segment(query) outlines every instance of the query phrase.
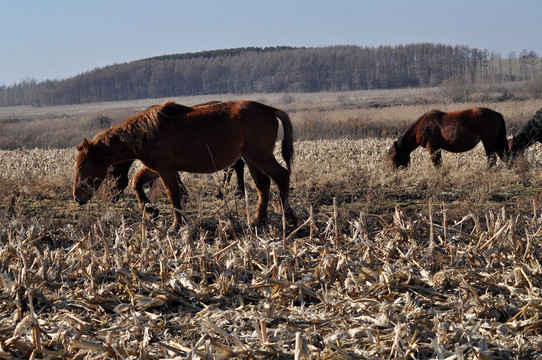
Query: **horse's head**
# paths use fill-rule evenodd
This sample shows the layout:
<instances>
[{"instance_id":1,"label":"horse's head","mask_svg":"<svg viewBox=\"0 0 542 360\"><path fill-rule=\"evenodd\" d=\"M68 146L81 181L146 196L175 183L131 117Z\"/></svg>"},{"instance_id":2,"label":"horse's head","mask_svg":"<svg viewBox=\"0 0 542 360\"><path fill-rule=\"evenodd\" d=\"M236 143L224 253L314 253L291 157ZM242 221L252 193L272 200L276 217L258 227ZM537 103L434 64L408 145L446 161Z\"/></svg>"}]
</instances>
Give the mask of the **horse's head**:
<instances>
[{"instance_id":1,"label":"horse's head","mask_svg":"<svg viewBox=\"0 0 542 360\"><path fill-rule=\"evenodd\" d=\"M82 205L89 201L102 182L106 175L107 169L103 161L103 158L97 154L91 143L90 144L85 138L82 143L76 147L79 151L76 165L76 169L73 192L75 201Z\"/></svg>"},{"instance_id":2,"label":"horse's head","mask_svg":"<svg viewBox=\"0 0 542 360\"><path fill-rule=\"evenodd\" d=\"M510 159L513 161L517 156L521 156L522 155L524 151L526 146L515 136L508 140L508 146Z\"/></svg>"},{"instance_id":3,"label":"horse's head","mask_svg":"<svg viewBox=\"0 0 542 360\"><path fill-rule=\"evenodd\" d=\"M403 152L398 148L397 141L395 141L391 147L390 146L389 153L390 157L395 168L407 167L410 161L410 154L408 153Z\"/></svg>"}]
</instances>

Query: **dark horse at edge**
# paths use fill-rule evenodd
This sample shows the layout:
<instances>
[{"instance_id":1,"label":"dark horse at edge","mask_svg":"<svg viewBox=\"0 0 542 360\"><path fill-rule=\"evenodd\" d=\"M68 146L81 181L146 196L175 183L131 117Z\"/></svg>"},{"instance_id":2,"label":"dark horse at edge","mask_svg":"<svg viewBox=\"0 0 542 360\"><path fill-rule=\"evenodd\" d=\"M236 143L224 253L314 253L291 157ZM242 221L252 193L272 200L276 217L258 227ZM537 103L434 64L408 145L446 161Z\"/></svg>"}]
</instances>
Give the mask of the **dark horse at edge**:
<instances>
[{"instance_id":1,"label":"dark horse at edge","mask_svg":"<svg viewBox=\"0 0 542 360\"><path fill-rule=\"evenodd\" d=\"M74 199L81 204L88 202L103 181L110 166L122 162L138 159L145 165L135 177L143 183L149 176L159 174L170 202L175 210L172 229L177 230L182 223L181 202L177 172L210 173L229 167L241 157L246 163L255 183L258 194L258 208L252 223L261 226L267 222L267 209L271 179L278 185L284 214L289 224L296 225L297 219L288 201L291 168L294 154L292 125L289 116L281 110L253 101L230 101L202 107L188 107L170 102L155 106L99 134L91 140L84 139L79 146L73 192ZM281 149L282 156L288 169L282 167L277 161L273 153L278 134L279 120L282 124L284 134ZM147 198L136 192L142 210L146 208Z\"/></svg>"},{"instance_id":2,"label":"dark horse at edge","mask_svg":"<svg viewBox=\"0 0 542 360\"><path fill-rule=\"evenodd\" d=\"M532 145L537 142L542 142L542 108L536 112L536 114L531 118L527 122L517 135L512 137L509 142L509 146L511 159L513 159L519 155L522 155L525 150Z\"/></svg>"},{"instance_id":3,"label":"dark horse at edge","mask_svg":"<svg viewBox=\"0 0 542 360\"><path fill-rule=\"evenodd\" d=\"M496 163L496 154L505 162L508 158L508 143L506 137L506 127L504 119L501 114L490 109L481 107L470 109L447 113L437 110L431 111L423 115L395 141L389 150L389 153L395 168L407 167L410 161L410 153L420 146L424 148L429 152L433 164L438 168L441 164L441 150L458 153L469 151L482 141L490 168Z\"/></svg>"}]
</instances>

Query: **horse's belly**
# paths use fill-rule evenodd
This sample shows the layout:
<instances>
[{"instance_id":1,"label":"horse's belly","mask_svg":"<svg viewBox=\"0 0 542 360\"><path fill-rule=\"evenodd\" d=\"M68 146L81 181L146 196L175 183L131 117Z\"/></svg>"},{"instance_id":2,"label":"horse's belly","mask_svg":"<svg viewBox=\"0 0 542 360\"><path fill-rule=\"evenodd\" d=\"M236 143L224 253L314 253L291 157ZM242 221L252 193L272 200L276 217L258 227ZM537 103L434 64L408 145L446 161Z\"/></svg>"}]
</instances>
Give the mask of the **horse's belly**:
<instances>
[{"instance_id":1,"label":"horse's belly","mask_svg":"<svg viewBox=\"0 0 542 360\"><path fill-rule=\"evenodd\" d=\"M224 162L212 162L190 163L182 163L176 167L178 171L188 172L193 173L211 173L225 169L232 165L238 158L232 161Z\"/></svg>"},{"instance_id":2,"label":"horse's belly","mask_svg":"<svg viewBox=\"0 0 542 360\"><path fill-rule=\"evenodd\" d=\"M222 149L207 147L198 151L192 149L178 152L174 162L177 170L195 173L212 173L227 168L240 158L242 150L233 148L226 149Z\"/></svg>"},{"instance_id":3,"label":"horse's belly","mask_svg":"<svg viewBox=\"0 0 542 360\"><path fill-rule=\"evenodd\" d=\"M218 129L194 129L189 133L175 133L174 128L171 132L171 138L164 141L151 150L160 163L166 167L175 167L175 170L196 173L212 173L227 168L240 158L243 146L243 139L240 135L238 130L236 134L230 127L223 127Z\"/></svg>"},{"instance_id":4,"label":"horse's belly","mask_svg":"<svg viewBox=\"0 0 542 360\"><path fill-rule=\"evenodd\" d=\"M449 141L444 144L443 144L442 148L447 151L457 153L465 152L471 150L480 142L480 138L473 138L469 139L464 139Z\"/></svg>"}]
</instances>

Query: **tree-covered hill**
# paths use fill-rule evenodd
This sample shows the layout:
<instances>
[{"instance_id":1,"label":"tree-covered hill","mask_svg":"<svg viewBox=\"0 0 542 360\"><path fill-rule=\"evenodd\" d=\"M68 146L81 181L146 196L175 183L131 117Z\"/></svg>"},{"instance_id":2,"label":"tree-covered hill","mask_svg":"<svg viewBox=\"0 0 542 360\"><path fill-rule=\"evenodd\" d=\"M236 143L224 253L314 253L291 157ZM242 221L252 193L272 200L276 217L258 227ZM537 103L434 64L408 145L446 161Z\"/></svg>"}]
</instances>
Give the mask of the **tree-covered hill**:
<instances>
[{"instance_id":1,"label":"tree-covered hill","mask_svg":"<svg viewBox=\"0 0 542 360\"><path fill-rule=\"evenodd\" d=\"M0 87L0 106L25 105L39 106L182 96L215 93L246 93L338 91L436 86L449 79L459 79L466 82L501 82L532 79L542 77L542 70L536 53L525 50L518 56L513 52L503 59L500 54L474 48L427 43L373 47L341 46L310 48L276 47L266 48L241 48L161 56L95 69L65 80L27 81L7 87Z\"/></svg>"}]
</instances>

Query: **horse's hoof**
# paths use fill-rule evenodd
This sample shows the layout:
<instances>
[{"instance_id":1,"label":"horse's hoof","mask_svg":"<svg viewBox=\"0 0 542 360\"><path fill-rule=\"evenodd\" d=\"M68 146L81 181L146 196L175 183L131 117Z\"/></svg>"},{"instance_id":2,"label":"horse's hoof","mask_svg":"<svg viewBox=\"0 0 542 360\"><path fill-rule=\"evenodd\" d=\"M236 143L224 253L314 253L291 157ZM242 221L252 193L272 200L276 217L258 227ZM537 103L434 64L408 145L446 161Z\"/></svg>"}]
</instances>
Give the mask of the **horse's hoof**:
<instances>
[{"instance_id":1,"label":"horse's hoof","mask_svg":"<svg viewBox=\"0 0 542 360\"><path fill-rule=\"evenodd\" d=\"M286 222L289 226L294 227L296 227L298 224L298 219L292 209L288 209L285 213Z\"/></svg>"},{"instance_id":2,"label":"horse's hoof","mask_svg":"<svg viewBox=\"0 0 542 360\"><path fill-rule=\"evenodd\" d=\"M179 224L174 223L169 227L167 231L168 235L174 235L178 234L180 229L181 229L181 225Z\"/></svg>"},{"instance_id":3,"label":"horse's hoof","mask_svg":"<svg viewBox=\"0 0 542 360\"><path fill-rule=\"evenodd\" d=\"M296 216L292 216L294 217L287 218L286 221L288 226L292 228L294 228L298 226L298 220Z\"/></svg>"},{"instance_id":4,"label":"horse's hoof","mask_svg":"<svg viewBox=\"0 0 542 360\"><path fill-rule=\"evenodd\" d=\"M144 213L146 217L147 216L153 221L154 221L158 218L160 213L156 205L150 204L146 204L144 209Z\"/></svg>"},{"instance_id":5,"label":"horse's hoof","mask_svg":"<svg viewBox=\"0 0 542 360\"><path fill-rule=\"evenodd\" d=\"M243 193L236 193L237 198L240 200L244 200L245 198L245 194Z\"/></svg>"},{"instance_id":6,"label":"horse's hoof","mask_svg":"<svg viewBox=\"0 0 542 360\"><path fill-rule=\"evenodd\" d=\"M250 224L251 229L252 228L257 227L260 229L261 229L267 226L267 218L254 218Z\"/></svg>"}]
</instances>

